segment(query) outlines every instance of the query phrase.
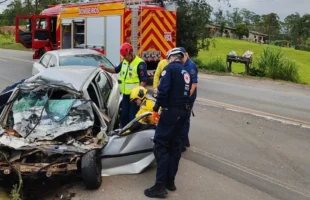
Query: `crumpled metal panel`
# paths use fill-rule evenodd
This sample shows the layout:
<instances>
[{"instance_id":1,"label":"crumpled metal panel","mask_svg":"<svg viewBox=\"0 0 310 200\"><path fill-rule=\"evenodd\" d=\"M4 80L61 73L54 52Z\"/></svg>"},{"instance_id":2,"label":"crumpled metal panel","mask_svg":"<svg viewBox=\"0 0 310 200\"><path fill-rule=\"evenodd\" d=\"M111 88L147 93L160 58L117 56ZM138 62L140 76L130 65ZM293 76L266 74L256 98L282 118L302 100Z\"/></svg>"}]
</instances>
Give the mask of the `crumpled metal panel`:
<instances>
[{"instance_id":1,"label":"crumpled metal panel","mask_svg":"<svg viewBox=\"0 0 310 200\"><path fill-rule=\"evenodd\" d=\"M60 67L57 67L49 68L25 80L25 83L37 83L43 85L55 85L68 87L77 91L80 91L83 85L85 80L87 80L89 76L97 71L98 73L100 70L100 68L88 66L64 66Z\"/></svg>"},{"instance_id":2,"label":"crumpled metal panel","mask_svg":"<svg viewBox=\"0 0 310 200\"><path fill-rule=\"evenodd\" d=\"M19 99L14 102L11 110L13 113L13 118L11 123L13 123L13 129L22 136L25 137L28 135L27 139L32 140L52 140L65 133L82 130L85 130L94 125L94 114L92 110L91 102L85 100L73 99L49 100L48 99L47 95L35 93L27 93L29 94L19 95Z\"/></svg>"},{"instance_id":3,"label":"crumpled metal panel","mask_svg":"<svg viewBox=\"0 0 310 200\"><path fill-rule=\"evenodd\" d=\"M64 143L53 141L43 141L33 142L26 138L21 138L6 134L4 130L0 128L0 147L3 146L7 146L12 148L16 150L26 150L39 149L42 151L50 153L68 154L85 153L90 150L95 149L100 149L107 143L106 139L106 135L102 134L101 135L102 138L100 138L101 142L97 143L93 143L86 145L79 142L73 139L66 144Z\"/></svg>"}]
</instances>

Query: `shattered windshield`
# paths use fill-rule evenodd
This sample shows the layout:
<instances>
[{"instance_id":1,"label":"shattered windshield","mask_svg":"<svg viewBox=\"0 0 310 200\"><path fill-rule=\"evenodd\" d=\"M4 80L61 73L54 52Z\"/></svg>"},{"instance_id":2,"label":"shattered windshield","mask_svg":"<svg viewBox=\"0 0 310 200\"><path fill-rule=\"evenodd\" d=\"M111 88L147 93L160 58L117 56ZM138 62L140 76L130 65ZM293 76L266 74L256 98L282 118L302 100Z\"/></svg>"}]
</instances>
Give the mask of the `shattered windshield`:
<instances>
[{"instance_id":1,"label":"shattered windshield","mask_svg":"<svg viewBox=\"0 0 310 200\"><path fill-rule=\"evenodd\" d=\"M98 67L99 64L104 64L106 67L111 68L113 67L113 64L106 58L102 55L96 54L83 54L81 55L76 55L66 56L60 57L59 67L60 66L76 65L81 66L79 65L86 66L91 66Z\"/></svg>"},{"instance_id":2,"label":"shattered windshield","mask_svg":"<svg viewBox=\"0 0 310 200\"><path fill-rule=\"evenodd\" d=\"M44 137L48 138L53 137L59 134L60 136L63 132L67 132L86 129L94 124L94 118L91 105L89 101L78 99L49 99L49 94L45 91L39 92L21 91L14 102L10 113L8 125L13 128L24 137L30 133L29 137L39 138L43 139Z\"/></svg>"}]
</instances>

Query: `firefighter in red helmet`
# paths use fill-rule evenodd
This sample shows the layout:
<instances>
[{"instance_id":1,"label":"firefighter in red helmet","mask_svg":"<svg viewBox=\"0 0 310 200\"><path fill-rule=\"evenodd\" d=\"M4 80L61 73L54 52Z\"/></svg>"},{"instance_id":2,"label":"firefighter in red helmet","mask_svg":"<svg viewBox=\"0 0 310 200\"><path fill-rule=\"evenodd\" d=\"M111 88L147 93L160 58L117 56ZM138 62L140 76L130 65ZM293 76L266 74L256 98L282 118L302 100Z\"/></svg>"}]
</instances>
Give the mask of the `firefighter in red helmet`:
<instances>
[{"instance_id":1,"label":"firefighter in red helmet","mask_svg":"<svg viewBox=\"0 0 310 200\"><path fill-rule=\"evenodd\" d=\"M141 58L134 54L132 45L128 43L124 43L120 48L120 53L124 60L117 66L112 68L109 68L103 65L99 65L100 68L111 73L120 73L120 91L123 95L123 98L121 106L122 107L121 118L121 126L123 127L127 125L131 120L135 118L136 113L138 112L139 108L135 103L130 101L130 95L133 89L140 85L141 86L146 87L147 77L147 66L145 62Z\"/></svg>"}]
</instances>

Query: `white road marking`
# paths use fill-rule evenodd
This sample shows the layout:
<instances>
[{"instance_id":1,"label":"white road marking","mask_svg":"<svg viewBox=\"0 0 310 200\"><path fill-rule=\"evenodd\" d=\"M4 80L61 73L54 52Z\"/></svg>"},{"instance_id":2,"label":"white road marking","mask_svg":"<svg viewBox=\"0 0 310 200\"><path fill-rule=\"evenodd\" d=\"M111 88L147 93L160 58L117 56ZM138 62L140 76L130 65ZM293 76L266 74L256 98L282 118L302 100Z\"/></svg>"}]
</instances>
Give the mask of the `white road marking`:
<instances>
[{"instance_id":1,"label":"white road marking","mask_svg":"<svg viewBox=\"0 0 310 200\"><path fill-rule=\"evenodd\" d=\"M8 61L0 58L0 61L7 62L8 62Z\"/></svg>"},{"instance_id":2,"label":"white road marking","mask_svg":"<svg viewBox=\"0 0 310 200\"><path fill-rule=\"evenodd\" d=\"M189 147L192 151L215 160L222 163L237 169L244 172L252 175L256 177L264 180L274 184L285 188L291 191L310 198L310 192L305 190L300 189L296 186L286 183L277 179L264 174L248 168L241 165L228 160L212 154L195 147Z\"/></svg>"},{"instance_id":3,"label":"white road marking","mask_svg":"<svg viewBox=\"0 0 310 200\"><path fill-rule=\"evenodd\" d=\"M26 60L27 59L22 59L14 57L0 56L1 58L0 57L1 61L3 58L6 59L15 60L23 62L34 63L34 61Z\"/></svg>"}]
</instances>

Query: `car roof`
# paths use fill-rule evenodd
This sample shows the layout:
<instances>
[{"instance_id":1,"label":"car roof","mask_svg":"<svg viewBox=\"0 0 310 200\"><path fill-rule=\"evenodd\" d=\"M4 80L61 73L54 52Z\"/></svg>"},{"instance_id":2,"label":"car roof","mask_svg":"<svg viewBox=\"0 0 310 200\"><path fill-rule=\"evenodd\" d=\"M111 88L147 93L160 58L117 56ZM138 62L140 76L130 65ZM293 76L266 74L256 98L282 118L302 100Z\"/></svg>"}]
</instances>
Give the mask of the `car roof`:
<instances>
[{"instance_id":1,"label":"car roof","mask_svg":"<svg viewBox=\"0 0 310 200\"><path fill-rule=\"evenodd\" d=\"M24 82L35 82L40 80L44 80L46 85L47 84L54 84L68 86L78 91L81 91L85 83L90 77L92 74L97 73L101 70L99 67L89 66L60 66L62 67L57 67L49 68L41 72L30 78L26 81Z\"/></svg>"},{"instance_id":2,"label":"car roof","mask_svg":"<svg viewBox=\"0 0 310 200\"><path fill-rule=\"evenodd\" d=\"M100 55L101 53L97 51L90 49L58 49L60 50L56 50L50 51L48 52L56 55L60 57L67 56L75 55L80 54L78 55L85 54L95 54Z\"/></svg>"}]
</instances>

